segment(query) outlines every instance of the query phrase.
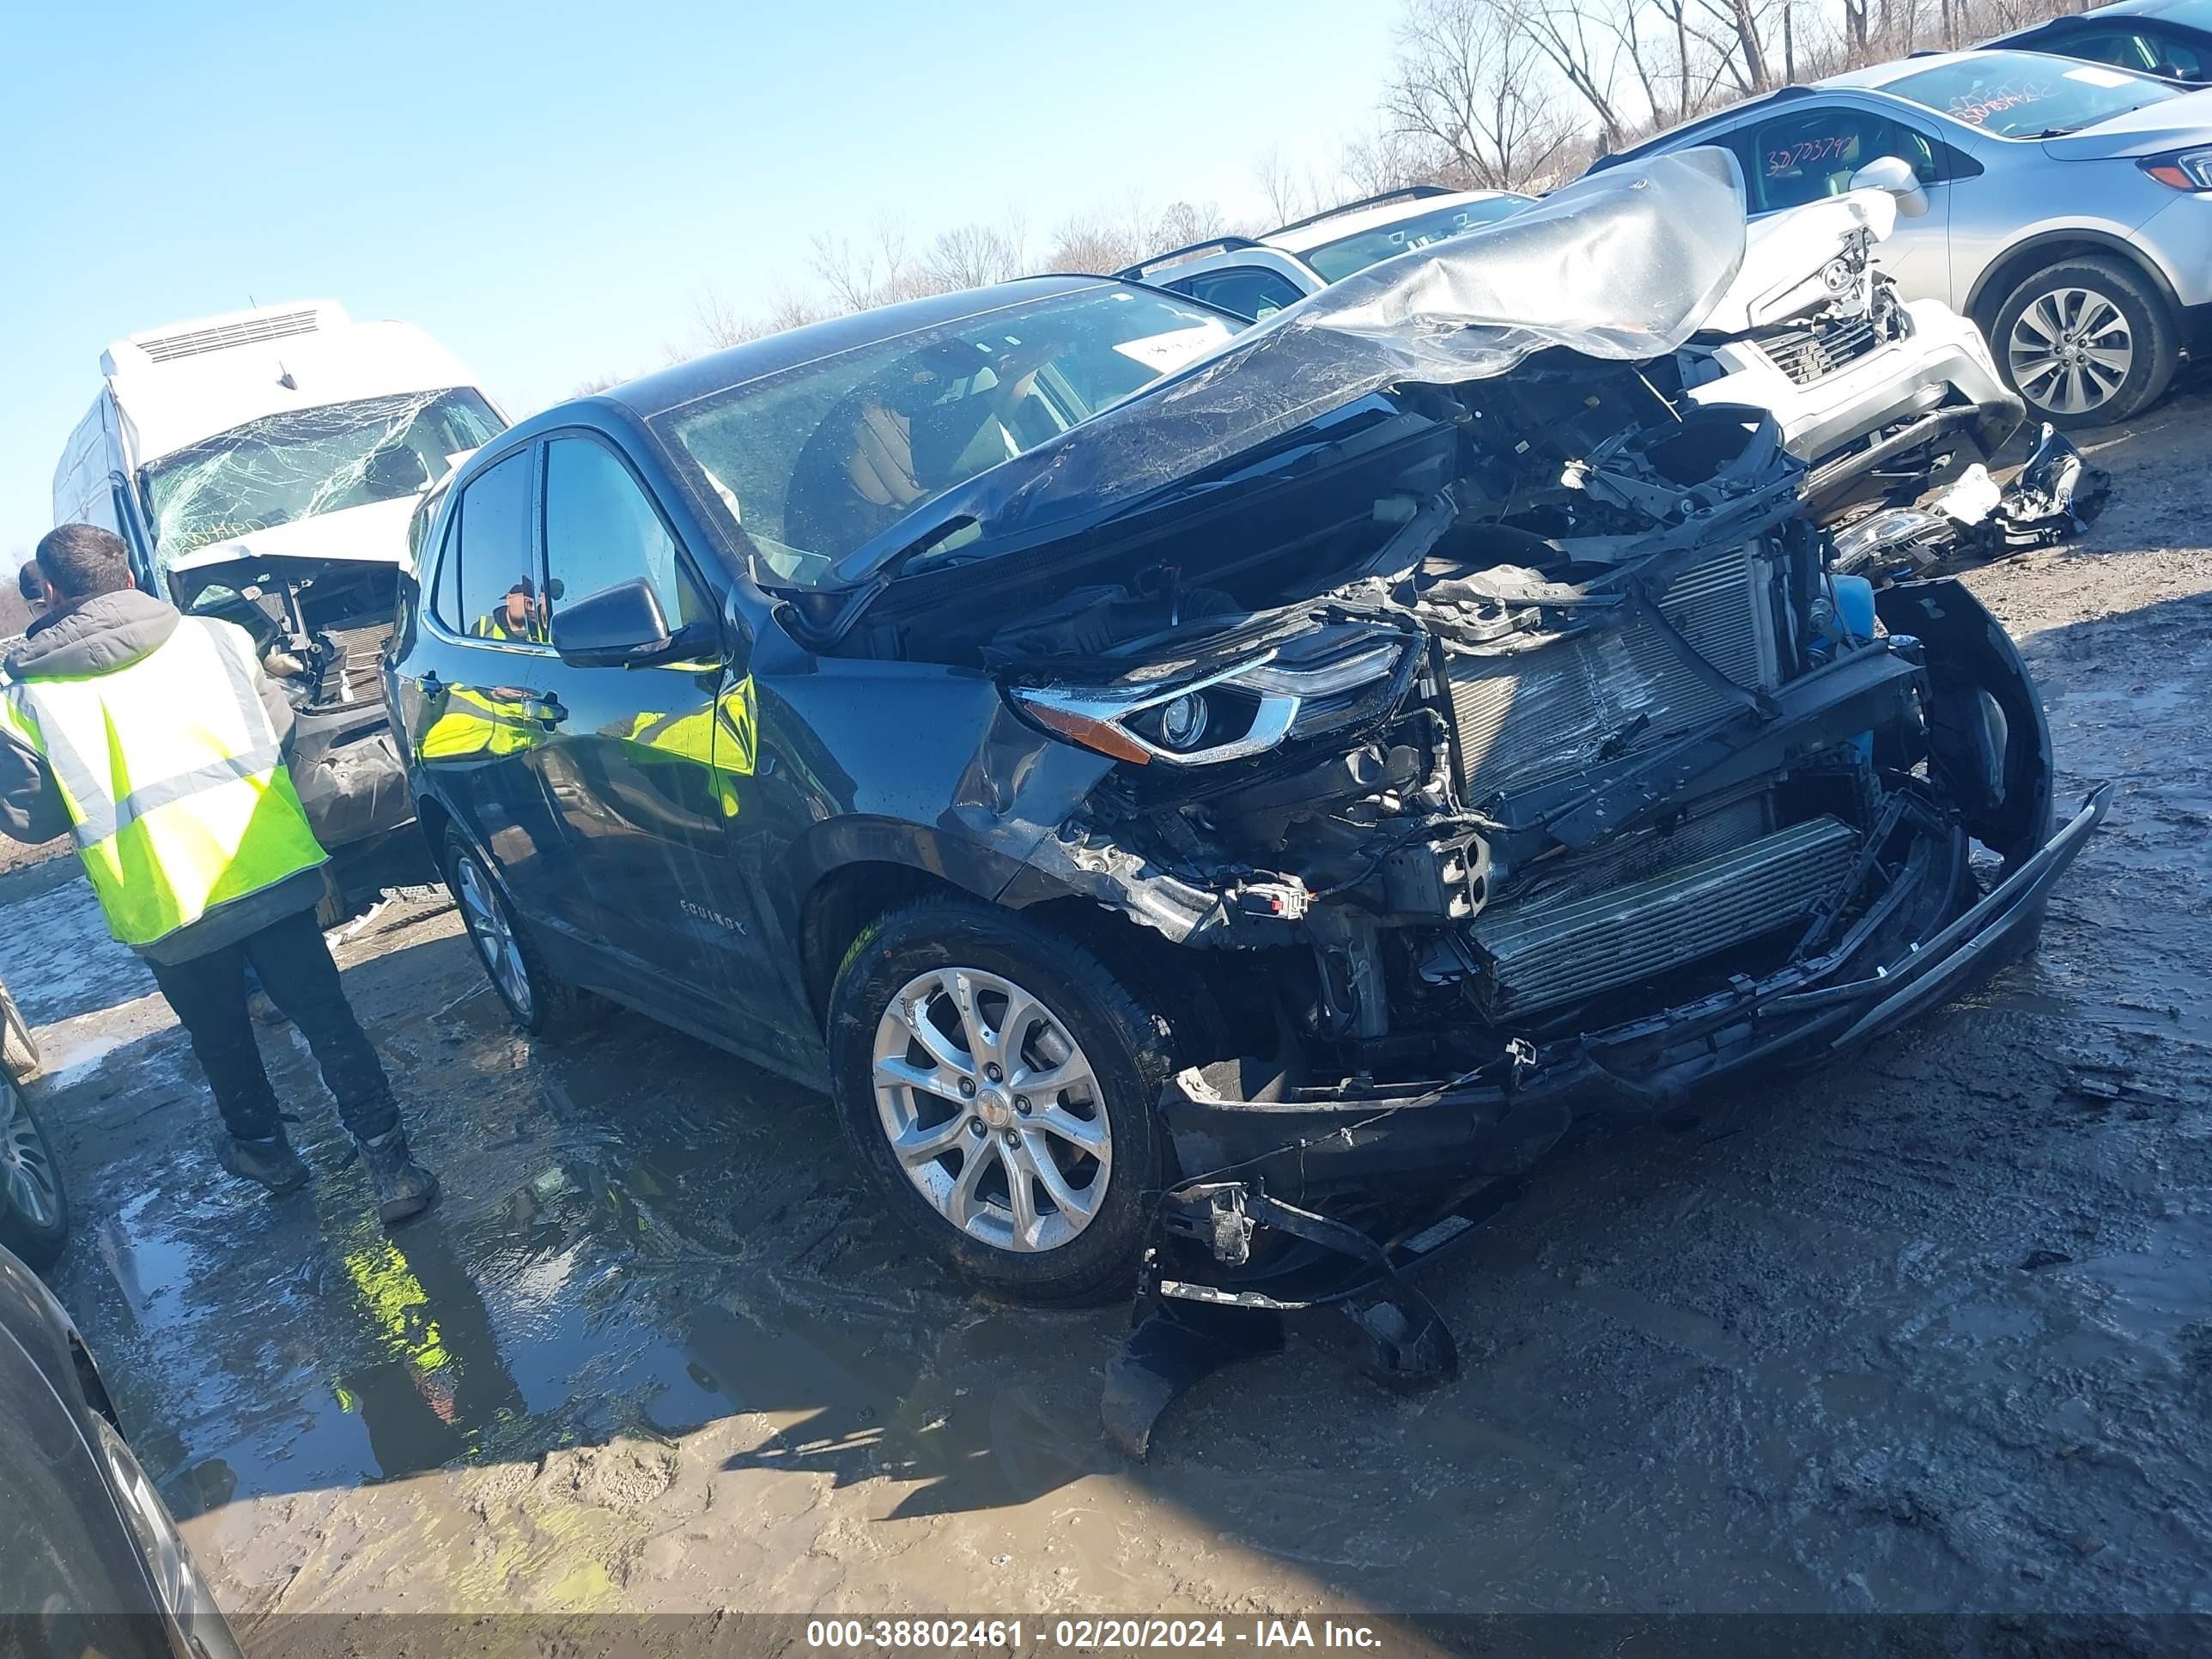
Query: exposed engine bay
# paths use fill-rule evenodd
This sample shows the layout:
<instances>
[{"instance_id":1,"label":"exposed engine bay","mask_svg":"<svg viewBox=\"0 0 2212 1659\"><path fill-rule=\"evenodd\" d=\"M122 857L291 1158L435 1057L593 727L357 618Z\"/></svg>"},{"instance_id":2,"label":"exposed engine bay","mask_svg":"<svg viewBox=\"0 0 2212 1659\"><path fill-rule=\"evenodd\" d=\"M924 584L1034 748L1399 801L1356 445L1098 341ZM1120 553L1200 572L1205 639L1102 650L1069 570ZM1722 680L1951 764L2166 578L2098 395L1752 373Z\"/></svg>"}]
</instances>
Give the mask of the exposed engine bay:
<instances>
[{"instance_id":1,"label":"exposed engine bay","mask_svg":"<svg viewBox=\"0 0 2212 1659\"><path fill-rule=\"evenodd\" d=\"M264 558L195 567L176 577L184 609L238 624L253 638L264 672L280 685L295 711L294 775L319 839L332 849L403 825L413 817L403 767L391 738L381 678L381 657L392 629L398 578L396 567L382 562Z\"/></svg>"},{"instance_id":2,"label":"exposed engine bay","mask_svg":"<svg viewBox=\"0 0 2212 1659\"><path fill-rule=\"evenodd\" d=\"M2055 847L2048 738L2026 670L1971 596L1950 583L1876 587L1835 568L1832 544L1800 511L1803 472L1763 411L1669 405L1638 369L1553 350L1423 408L1432 438L1394 447L1395 489L1368 497L1364 526L1330 526L1319 543L1351 563L1311 596L1260 605L1247 567L1182 546L1123 581L1081 586L996 631L981 649L1024 719L1118 763L1030 862L1182 946L1240 955L1194 976L1206 1011L1163 1107L1184 1181L1166 1195L1147 1295L1163 1322L1148 1340L1219 1358L1220 1330L1192 1324L1193 1308L1349 1310L1369 1369L1398 1382L1449 1362L1449 1335L1398 1276L1391 1249L1442 1243L1589 1103L1653 1111L1765 1054L1866 1041L1932 993L1869 995L1869 984L1914 976L1913 954L2005 891L2010 919L1983 940L1986 969L2032 940L2039 891L2104 811L2098 796ZM1139 1450L1174 1359L1138 1345L1109 1395L1109 1426Z\"/></svg>"}]
</instances>

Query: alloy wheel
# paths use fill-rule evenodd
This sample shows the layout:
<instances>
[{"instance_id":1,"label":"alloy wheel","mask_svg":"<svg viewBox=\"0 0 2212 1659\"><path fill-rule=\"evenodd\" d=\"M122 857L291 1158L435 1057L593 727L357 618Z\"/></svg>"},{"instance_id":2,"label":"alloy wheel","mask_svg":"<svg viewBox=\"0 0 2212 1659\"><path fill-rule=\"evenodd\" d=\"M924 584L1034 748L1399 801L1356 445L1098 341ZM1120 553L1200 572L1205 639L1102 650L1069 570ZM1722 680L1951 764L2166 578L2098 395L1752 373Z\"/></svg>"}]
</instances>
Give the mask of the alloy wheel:
<instances>
[{"instance_id":1,"label":"alloy wheel","mask_svg":"<svg viewBox=\"0 0 2212 1659\"><path fill-rule=\"evenodd\" d=\"M473 856L465 853L455 858L457 896L465 926L489 974L526 1022L533 1012L528 975L517 939L488 878Z\"/></svg>"},{"instance_id":2,"label":"alloy wheel","mask_svg":"<svg viewBox=\"0 0 2212 1659\"><path fill-rule=\"evenodd\" d=\"M52 1157L16 1087L0 1079L0 1201L36 1228L52 1228L59 1218L63 1201Z\"/></svg>"},{"instance_id":3,"label":"alloy wheel","mask_svg":"<svg viewBox=\"0 0 2212 1659\"><path fill-rule=\"evenodd\" d=\"M879 1019L873 1054L873 1080L879 1123L901 1170L940 1215L969 1237L1003 1250L1028 1253L1055 1249L1079 1236L1098 1213L1112 1174L1112 1137L1097 1073L1061 1018L1033 994L1006 976L972 968L950 967L918 975L891 1000Z\"/></svg>"},{"instance_id":4,"label":"alloy wheel","mask_svg":"<svg viewBox=\"0 0 2212 1659\"><path fill-rule=\"evenodd\" d=\"M2083 415L2112 400L2127 380L2136 361L2133 332L2121 308L2107 295L2094 289L2069 287L2055 289L2031 301L2014 320L2007 343L2008 365L2015 386L2025 398L2058 415Z\"/></svg>"}]
</instances>

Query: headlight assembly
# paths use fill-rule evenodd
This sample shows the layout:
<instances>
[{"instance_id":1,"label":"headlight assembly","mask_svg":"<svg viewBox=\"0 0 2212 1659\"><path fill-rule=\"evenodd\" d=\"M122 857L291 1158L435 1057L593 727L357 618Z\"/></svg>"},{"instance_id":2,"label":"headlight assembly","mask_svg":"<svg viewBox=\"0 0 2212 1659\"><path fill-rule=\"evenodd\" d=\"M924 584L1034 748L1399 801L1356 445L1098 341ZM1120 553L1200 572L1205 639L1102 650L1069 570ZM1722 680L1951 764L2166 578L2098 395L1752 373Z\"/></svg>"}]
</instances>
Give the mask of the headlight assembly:
<instances>
[{"instance_id":1,"label":"headlight assembly","mask_svg":"<svg viewBox=\"0 0 2212 1659\"><path fill-rule=\"evenodd\" d=\"M2138 164L2150 177L2173 188L2191 191L2212 191L2212 146L2197 148L2142 159Z\"/></svg>"},{"instance_id":2,"label":"headlight assembly","mask_svg":"<svg viewBox=\"0 0 2212 1659\"><path fill-rule=\"evenodd\" d=\"M1272 652L1207 676L1159 688L1012 688L1008 694L1014 704L1036 724L1085 747L1135 764L1201 765L1244 758L1272 750L1294 733L1308 705L1387 678L1402 662L1408 646L1401 640L1365 644L1330 661L1311 665L1285 665Z\"/></svg>"}]
</instances>

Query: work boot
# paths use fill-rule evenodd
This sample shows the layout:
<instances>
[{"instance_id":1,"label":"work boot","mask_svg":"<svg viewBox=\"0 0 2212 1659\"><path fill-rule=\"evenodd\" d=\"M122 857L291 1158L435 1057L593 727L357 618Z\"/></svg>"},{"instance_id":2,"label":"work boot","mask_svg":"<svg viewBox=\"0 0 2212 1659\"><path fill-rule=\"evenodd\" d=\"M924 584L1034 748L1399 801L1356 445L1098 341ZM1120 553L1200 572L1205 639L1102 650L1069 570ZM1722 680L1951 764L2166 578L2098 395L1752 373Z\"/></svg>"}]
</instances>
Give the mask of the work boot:
<instances>
[{"instance_id":1,"label":"work boot","mask_svg":"<svg viewBox=\"0 0 2212 1659\"><path fill-rule=\"evenodd\" d=\"M428 1207L439 1193L436 1176L412 1158L403 1129L396 1127L381 1136L356 1141L376 1189L380 1218L387 1224L414 1216Z\"/></svg>"},{"instance_id":2,"label":"work boot","mask_svg":"<svg viewBox=\"0 0 2212 1659\"><path fill-rule=\"evenodd\" d=\"M264 1138L240 1138L226 1130L219 1132L215 1143L216 1156L222 1167L234 1176L258 1183L275 1194L289 1194L308 1183L311 1170L290 1145L281 1126L274 1134Z\"/></svg>"}]
</instances>

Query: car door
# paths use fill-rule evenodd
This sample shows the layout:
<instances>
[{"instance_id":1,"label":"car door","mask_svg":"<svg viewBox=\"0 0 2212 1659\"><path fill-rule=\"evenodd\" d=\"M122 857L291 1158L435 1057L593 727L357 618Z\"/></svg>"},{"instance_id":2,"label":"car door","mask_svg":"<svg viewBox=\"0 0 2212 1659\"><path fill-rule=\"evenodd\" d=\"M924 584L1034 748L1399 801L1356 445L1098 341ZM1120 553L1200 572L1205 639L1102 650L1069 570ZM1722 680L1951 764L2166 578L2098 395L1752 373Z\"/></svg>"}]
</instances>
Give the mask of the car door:
<instances>
[{"instance_id":1,"label":"car door","mask_svg":"<svg viewBox=\"0 0 2212 1659\"><path fill-rule=\"evenodd\" d=\"M657 1002L684 1005L700 1022L781 1020L761 996L766 966L757 902L731 854L732 823L742 814L755 746L751 682L725 669L716 600L638 472L610 435L580 429L550 434L544 441L540 513L549 612L556 642L562 607L640 578L651 586L671 631L693 642L683 660L647 667L583 666L554 660L546 674L549 734L532 756L568 851L562 905L572 925L601 939L627 970L652 977Z\"/></svg>"},{"instance_id":2,"label":"car door","mask_svg":"<svg viewBox=\"0 0 2212 1659\"><path fill-rule=\"evenodd\" d=\"M427 576L419 636L401 678L414 757L431 791L461 822L465 834L490 857L510 897L532 922L544 919L562 889L561 836L532 757L550 735L549 681L556 663L546 633L532 533L536 449L527 444L471 477L458 492L446 519L434 567Z\"/></svg>"},{"instance_id":3,"label":"car door","mask_svg":"<svg viewBox=\"0 0 2212 1659\"><path fill-rule=\"evenodd\" d=\"M1899 216L1891 236L1875 249L1876 264L1893 279L1905 297L1951 300L1948 193L1954 179L1972 165L1929 130L1846 99L1817 96L1789 101L1779 112L1733 130L1728 137L1745 170L1748 213L1761 216L1845 193L1856 170L1882 156L1898 156L1913 166L1929 197L1929 210L1918 218Z\"/></svg>"}]
</instances>

